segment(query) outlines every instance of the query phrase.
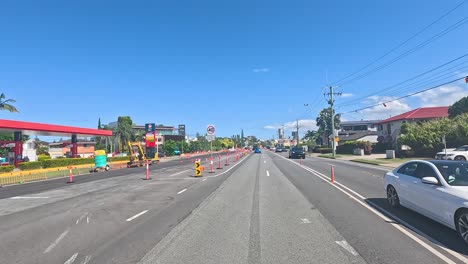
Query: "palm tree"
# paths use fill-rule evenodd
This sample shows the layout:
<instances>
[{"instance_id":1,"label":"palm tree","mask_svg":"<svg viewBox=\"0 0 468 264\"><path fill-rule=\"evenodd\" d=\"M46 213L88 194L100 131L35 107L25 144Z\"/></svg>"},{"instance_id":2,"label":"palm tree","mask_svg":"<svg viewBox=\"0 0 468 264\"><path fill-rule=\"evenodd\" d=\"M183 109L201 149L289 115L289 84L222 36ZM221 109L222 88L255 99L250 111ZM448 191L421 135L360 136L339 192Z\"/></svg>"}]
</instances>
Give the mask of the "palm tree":
<instances>
[{"instance_id":1,"label":"palm tree","mask_svg":"<svg viewBox=\"0 0 468 264\"><path fill-rule=\"evenodd\" d=\"M19 112L16 107L9 103L14 103L17 101L13 99L5 99L6 97L3 92L2 94L1 92L0 97L0 110L6 110L10 112Z\"/></svg>"}]
</instances>

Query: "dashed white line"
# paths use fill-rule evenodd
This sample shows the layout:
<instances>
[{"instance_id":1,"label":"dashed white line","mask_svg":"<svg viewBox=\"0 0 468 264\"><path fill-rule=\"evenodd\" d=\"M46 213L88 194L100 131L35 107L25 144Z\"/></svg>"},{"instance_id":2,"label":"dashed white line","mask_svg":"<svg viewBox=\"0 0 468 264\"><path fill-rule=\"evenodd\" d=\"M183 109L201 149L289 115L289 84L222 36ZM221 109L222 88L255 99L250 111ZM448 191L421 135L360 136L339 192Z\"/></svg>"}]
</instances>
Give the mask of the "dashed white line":
<instances>
[{"instance_id":1,"label":"dashed white line","mask_svg":"<svg viewBox=\"0 0 468 264\"><path fill-rule=\"evenodd\" d=\"M357 256L359 255L354 249L346 240L341 240L343 241L335 241L336 243L352 254L352 255Z\"/></svg>"},{"instance_id":2,"label":"dashed white line","mask_svg":"<svg viewBox=\"0 0 468 264\"><path fill-rule=\"evenodd\" d=\"M65 262L63 263L66 264L72 264L76 259L78 255L78 253L75 253L72 257Z\"/></svg>"},{"instance_id":3,"label":"dashed white line","mask_svg":"<svg viewBox=\"0 0 468 264\"><path fill-rule=\"evenodd\" d=\"M86 216L87 218L88 212L85 213L79 217L76 221L76 224L79 224L80 220L81 222Z\"/></svg>"},{"instance_id":4,"label":"dashed white line","mask_svg":"<svg viewBox=\"0 0 468 264\"><path fill-rule=\"evenodd\" d=\"M175 176L183 173L186 172L190 171L190 169L182 171L181 172L175 173L171 175L168 176L170 177Z\"/></svg>"},{"instance_id":5,"label":"dashed white line","mask_svg":"<svg viewBox=\"0 0 468 264\"><path fill-rule=\"evenodd\" d=\"M206 181L207 179L208 178L205 178L201 181Z\"/></svg>"},{"instance_id":6,"label":"dashed white line","mask_svg":"<svg viewBox=\"0 0 468 264\"><path fill-rule=\"evenodd\" d=\"M307 224L311 223L309 219L305 218L301 218L302 223Z\"/></svg>"},{"instance_id":7,"label":"dashed white line","mask_svg":"<svg viewBox=\"0 0 468 264\"><path fill-rule=\"evenodd\" d=\"M266 176L270 176L269 171L266 171Z\"/></svg>"},{"instance_id":8,"label":"dashed white line","mask_svg":"<svg viewBox=\"0 0 468 264\"><path fill-rule=\"evenodd\" d=\"M145 210L131 217L126 220L127 222L131 221L144 214L148 212L148 210Z\"/></svg>"},{"instance_id":9,"label":"dashed white line","mask_svg":"<svg viewBox=\"0 0 468 264\"><path fill-rule=\"evenodd\" d=\"M266 163L266 160L264 160L264 163Z\"/></svg>"},{"instance_id":10,"label":"dashed white line","mask_svg":"<svg viewBox=\"0 0 468 264\"><path fill-rule=\"evenodd\" d=\"M87 215L86 219L88 225L89 223L89 217Z\"/></svg>"},{"instance_id":11,"label":"dashed white line","mask_svg":"<svg viewBox=\"0 0 468 264\"><path fill-rule=\"evenodd\" d=\"M47 247L43 253L46 254L50 252L53 248L57 246L62 239L69 233L70 229L69 227L67 230L66 230L61 234L60 235L53 243L48 246L50 247Z\"/></svg>"},{"instance_id":12,"label":"dashed white line","mask_svg":"<svg viewBox=\"0 0 468 264\"><path fill-rule=\"evenodd\" d=\"M47 199L50 197L45 197L33 196L29 197L23 196L15 196L17 197L12 197L9 199Z\"/></svg>"},{"instance_id":13,"label":"dashed white line","mask_svg":"<svg viewBox=\"0 0 468 264\"><path fill-rule=\"evenodd\" d=\"M180 194L186 191L188 189L184 189L180 191L176 194Z\"/></svg>"},{"instance_id":14,"label":"dashed white line","mask_svg":"<svg viewBox=\"0 0 468 264\"><path fill-rule=\"evenodd\" d=\"M82 263L83 264L88 264L91 259L91 256L86 256Z\"/></svg>"}]
</instances>

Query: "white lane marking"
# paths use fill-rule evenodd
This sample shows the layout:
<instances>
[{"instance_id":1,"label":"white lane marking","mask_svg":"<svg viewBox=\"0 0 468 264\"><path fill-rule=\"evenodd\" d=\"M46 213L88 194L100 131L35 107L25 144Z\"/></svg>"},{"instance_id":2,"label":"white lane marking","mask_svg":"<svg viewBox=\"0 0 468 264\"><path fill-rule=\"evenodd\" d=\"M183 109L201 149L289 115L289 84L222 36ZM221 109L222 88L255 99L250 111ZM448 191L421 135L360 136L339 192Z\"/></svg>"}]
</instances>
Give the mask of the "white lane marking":
<instances>
[{"instance_id":1,"label":"white lane marking","mask_svg":"<svg viewBox=\"0 0 468 264\"><path fill-rule=\"evenodd\" d=\"M88 225L89 223L89 217L87 215L86 219Z\"/></svg>"},{"instance_id":2,"label":"white lane marking","mask_svg":"<svg viewBox=\"0 0 468 264\"><path fill-rule=\"evenodd\" d=\"M301 218L301 221L305 224L307 224L311 223L309 219L305 218Z\"/></svg>"},{"instance_id":3,"label":"white lane marking","mask_svg":"<svg viewBox=\"0 0 468 264\"><path fill-rule=\"evenodd\" d=\"M189 169L187 170L186 170L176 173L173 174L168 176L168 177L172 177L178 175L179 175L185 172L192 171Z\"/></svg>"},{"instance_id":4,"label":"white lane marking","mask_svg":"<svg viewBox=\"0 0 468 264\"><path fill-rule=\"evenodd\" d=\"M208 178L205 178L201 181L206 181L207 179Z\"/></svg>"},{"instance_id":5,"label":"white lane marking","mask_svg":"<svg viewBox=\"0 0 468 264\"><path fill-rule=\"evenodd\" d=\"M70 229L69 227L67 230L66 230L61 234L60 235L54 242L49 245L50 246L46 248L43 253L46 254L50 252L53 248L57 246L62 239L69 233Z\"/></svg>"},{"instance_id":6,"label":"white lane marking","mask_svg":"<svg viewBox=\"0 0 468 264\"><path fill-rule=\"evenodd\" d=\"M266 160L264 160L264 163L266 163Z\"/></svg>"},{"instance_id":7,"label":"white lane marking","mask_svg":"<svg viewBox=\"0 0 468 264\"><path fill-rule=\"evenodd\" d=\"M266 175L269 176L270 176L269 171L266 171Z\"/></svg>"},{"instance_id":8,"label":"white lane marking","mask_svg":"<svg viewBox=\"0 0 468 264\"><path fill-rule=\"evenodd\" d=\"M186 191L188 189L184 189L180 191L176 194L180 194Z\"/></svg>"},{"instance_id":9,"label":"white lane marking","mask_svg":"<svg viewBox=\"0 0 468 264\"><path fill-rule=\"evenodd\" d=\"M47 199L50 197L45 197L33 196L29 197L23 196L15 196L17 197L12 197L9 199Z\"/></svg>"},{"instance_id":10,"label":"white lane marking","mask_svg":"<svg viewBox=\"0 0 468 264\"><path fill-rule=\"evenodd\" d=\"M335 241L335 243L336 243L345 249L352 254L352 255L357 256L359 255L351 245L349 245L349 243L345 240L341 240L343 241Z\"/></svg>"},{"instance_id":11,"label":"white lane marking","mask_svg":"<svg viewBox=\"0 0 468 264\"><path fill-rule=\"evenodd\" d=\"M65 262L63 263L66 264L72 264L76 259L78 255L78 253L75 253L72 257Z\"/></svg>"},{"instance_id":12,"label":"white lane marking","mask_svg":"<svg viewBox=\"0 0 468 264\"><path fill-rule=\"evenodd\" d=\"M127 222L131 221L140 216L148 212L148 210L145 210L131 217L126 220Z\"/></svg>"},{"instance_id":13,"label":"white lane marking","mask_svg":"<svg viewBox=\"0 0 468 264\"><path fill-rule=\"evenodd\" d=\"M77 224L81 221L86 217L87 217L88 213L87 211L86 213L85 213L79 217L76 221L76 225Z\"/></svg>"},{"instance_id":14,"label":"white lane marking","mask_svg":"<svg viewBox=\"0 0 468 264\"><path fill-rule=\"evenodd\" d=\"M88 264L91 259L91 256L86 256L83 262L81 263L84 264Z\"/></svg>"},{"instance_id":15,"label":"white lane marking","mask_svg":"<svg viewBox=\"0 0 468 264\"><path fill-rule=\"evenodd\" d=\"M302 166L302 168L310 172L314 175L320 178L335 188L339 190L345 194L382 219L390 224L404 234L410 238L447 263L456 264L455 262L445 256L428 244L423 241L401 226L406 222L395 223L396 219L391 219L386 216L378 211L374 208L363 202L354 196L350 193L343 189L344 188L355 194L363 200L367 199L365 197L350 189L342 184L335 181L336 184L332 184L327 176L315 171L307 166ZM457 253L449 249L441 243L433 239L430 239L431 243L433 240L437 246L453 256L463 261L463 262L468 263L468 259ZM405 226L417 233L414 229L418 230L410 225ZM300 167L297 163L284 158L284 159L293 163ZM390 215L388 211L381 209L383 208L377 207L380 209ZM426 239L428 236L423 235ZM343 188L337 186L338 185L342 186Z\"/></svg>"}]
</instances>

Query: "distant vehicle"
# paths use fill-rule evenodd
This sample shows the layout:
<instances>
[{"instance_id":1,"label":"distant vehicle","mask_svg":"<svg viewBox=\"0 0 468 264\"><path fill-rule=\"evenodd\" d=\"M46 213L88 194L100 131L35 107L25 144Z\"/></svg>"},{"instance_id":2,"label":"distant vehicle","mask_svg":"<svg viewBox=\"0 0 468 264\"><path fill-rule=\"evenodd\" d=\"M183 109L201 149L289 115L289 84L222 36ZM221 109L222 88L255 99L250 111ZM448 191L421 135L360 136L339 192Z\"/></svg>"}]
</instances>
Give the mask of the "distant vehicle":
<instances>
[{"instance_id":1,"label":"distant vehicle","mask_svg":"<svg viewBox=\"0 0 468 264\"><path fill-rule=\"evenodd\" d=\"M254 149L254 153L261 153L261 149L257 147L257 148Z\"/></svg>"},{"instance_id":2,"label":"distant vehicle","mask_svg":"<svg viewBox=\"0 0 468 264\"><path fill-rule=\"evenodd\" d=\"M270 147L271 152L272 151L276 151L276 148L274 147Z\"/></svg>"},{"instance_id":3,"label":"distant vehicle","mask_svg":"<svg viewBox=\"0 0 468 264\"><path fill-rule=\"evenodd\" d=\"M160 150L159 150L158 155L158 157L165 157L165 152Z\"/></svg>"},{"instance_id":4,"label":"distant vehicle","mask_svg":"<svg viewBox=\"0 0 468 264\"><path fill-rule=\"evenodd\" d=\"M453 150L447 150L447 153L444 152L446 151L440 152L438 152L435 157L437 159L457 160L464 161L468 160L468 145L464 145Z\"/></svg>"},{"instance_id":5,"label":"distant vehicle","mask_svg":"<svg viewBox=\"0 0 468 264\"><path fill-rule=\"evenodd\" d=\"M282 152L287 152L288 151L285 147L284 149L283 147Z\"/></svg>"},{"instance_id":6,"label":"distant vehicle","mask_svg":"<svg viewBox=\"0 0 468 264\"><path fill-rule=\"evenodd\" d=\"M174 150L174 155L180 155L180 153L181 155L180 150Z\"/></svg>"},{"instance_id":7,"label":"distant vehicle","mask_svg":"<svg viewBox=\"0 0 468 264\"><path fill-rule=\"evenodd\" d=\"M392 208L397 208L401 205L426 216L457 231L460 237L468 244L468 162L458 161L432 160L434 161L413 160L405 163L397 168L387 173L384 178L384 185L387 195L387 202Z\"/></svg>"},{"instance_id":8,"label":"distant vehicle","mask_svg":"<svg viewBox=\"0 0 468 264\"><path fill-rule=\"evenodd\" d=\"M303 149L304 148L298 147L292 147L289 152L289 158L300 158L305 159L305 153Z\"/></svg>"},{"instance_id":9,"label":"distant vehicle","mask_svg":"<svg viewBox=\"0 0 468 264\"><path fill-rule=\"evenodd\" d=\"M276 147L275 150L275 152L283 152L283 149L280 147Z\"/></svg>"}]
</instances>

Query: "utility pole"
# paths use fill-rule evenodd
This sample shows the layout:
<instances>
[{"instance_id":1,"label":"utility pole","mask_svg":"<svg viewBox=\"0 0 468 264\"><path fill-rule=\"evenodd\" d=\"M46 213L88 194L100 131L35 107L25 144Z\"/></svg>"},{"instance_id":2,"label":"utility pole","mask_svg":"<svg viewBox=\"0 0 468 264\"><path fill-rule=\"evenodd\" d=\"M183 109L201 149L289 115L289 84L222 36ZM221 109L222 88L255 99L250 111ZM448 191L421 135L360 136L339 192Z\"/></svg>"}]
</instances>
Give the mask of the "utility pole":
<instances>
[{"instance_id":1,"label":"utility pole","mask_svg":"<svg viewBox=\"0 0 468 264\"><path fill-rule=\"evenodd\" d=\"M296 146L299 147L299 129L298 118L296 121L296 143L297 141Z\"/></svg>"},{"instance_id":2,"label":"utility pole","mask_svg":"<svg viewBox=\"0 0 468 264\"><path fill-rule=\"evenodd\" d=\"M330 91L325 95L328 95L330 98L328 103L329 103L331 111L331 124L332 142L332 156L334 159L336 155L335 144L335 131L334 116L335 118L334 111L334 95L340 96L342 94L340 93L335 93L333 89L334 89L333 86L331 86L329 87Z\"/></svg>"}]
</instances>

